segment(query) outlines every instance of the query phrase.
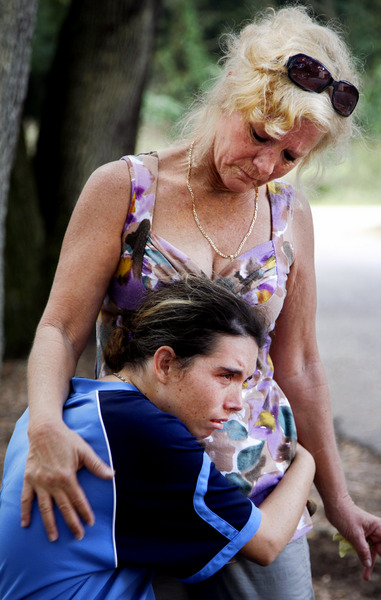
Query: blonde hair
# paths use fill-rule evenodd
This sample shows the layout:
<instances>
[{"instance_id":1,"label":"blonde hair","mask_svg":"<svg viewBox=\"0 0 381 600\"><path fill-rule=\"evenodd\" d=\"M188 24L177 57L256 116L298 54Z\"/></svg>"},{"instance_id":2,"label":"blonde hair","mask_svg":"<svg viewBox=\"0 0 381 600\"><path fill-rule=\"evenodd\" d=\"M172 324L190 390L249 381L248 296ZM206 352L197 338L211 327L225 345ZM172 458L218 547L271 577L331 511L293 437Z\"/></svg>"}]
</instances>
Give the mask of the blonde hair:
<instances>
[{"instance_id":1,"label":"blonde hair","mask_svg":"<svg viewBox=\"0 0 381 600\"><path fill-rule=\"evenodd\" d=\"M268 135L278 137L301 124L302 120L309 120L324 133L322 140L299 165L304 167L311 158L320 156L328 146L339 153L358 130L354 116L343 118L333 110L329 94L324 92L320 94L306 92L291 82L287 75L286 64L289 57L299 53L304 53L322 62L336 80L346 79L358 87L360 82L352 57L338 30L331 25L320 25L309 13L307 7L295 6L278 10L268 9L251 23L245 26L238 35L230 34L226 36L225 55L222 60L223 69L213 86L199 99L183 121L183 132L187 140L197 139L198 150L202 156L206 155L213 141L218 121L224 112L229 115L238 110L247 122L262 122Z\"/></svg>"}]
</instances>

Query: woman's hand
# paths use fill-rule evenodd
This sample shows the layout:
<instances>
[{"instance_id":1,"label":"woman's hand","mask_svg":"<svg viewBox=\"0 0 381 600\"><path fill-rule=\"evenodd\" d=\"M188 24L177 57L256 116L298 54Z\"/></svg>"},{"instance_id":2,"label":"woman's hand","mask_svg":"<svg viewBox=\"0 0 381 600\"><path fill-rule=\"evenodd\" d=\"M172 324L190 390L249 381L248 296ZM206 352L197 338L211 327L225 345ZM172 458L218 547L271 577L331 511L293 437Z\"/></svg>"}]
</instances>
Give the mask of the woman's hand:
<instances>
[{"instance_id":1,"label":"woman's hand","mask_svg":"<svg viewBox=\"0 0 381 600\"><path fill-rule=\"evenodd\" d=\"M25 473L24 483L21 500L21 526L26 527L30 524L32 506L35 495L37 495L40 512L49 540L54 541L58 539L58 531L56 525L53 507L54 502L60 510L67 525L77 539L81 539L84 535L84 528L80 520L91 526L94 522L94 515L85 495L78 482L76 472L84 466L95 475L103 479L110 479L114 476L112 469L98 457L92 449L79 435L67 428L64 422L43 424L33 431L29 431L30 446Z\"/></svg>"},{"instance_id":2,"label":"woman's hand","mask_svg":"<svg viewBox=\"0 0 381 600\"><path fill-rule=\"evenodd\" d=\"M352 544L355 549L364 568L363 576L366 581L369 581L377 556L381 556L381 519L363 510L354 504L351 498L347 496L344 501L330 508L325 506L326 515L331 524L338 529L342 536Z\"/></svg>"}]
</instances>

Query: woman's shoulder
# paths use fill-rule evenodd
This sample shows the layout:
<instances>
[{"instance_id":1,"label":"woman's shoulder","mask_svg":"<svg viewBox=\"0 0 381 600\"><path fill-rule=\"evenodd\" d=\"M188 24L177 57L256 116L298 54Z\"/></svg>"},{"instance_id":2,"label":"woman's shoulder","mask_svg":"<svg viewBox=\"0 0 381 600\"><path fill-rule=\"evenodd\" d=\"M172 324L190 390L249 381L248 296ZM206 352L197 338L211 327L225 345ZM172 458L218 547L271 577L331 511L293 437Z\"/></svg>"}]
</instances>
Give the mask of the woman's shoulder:
<instances>
[{"instance_id":1,"label":"woman's shoulder","mask_svg":"<svg viewBox=\"0 0 381 600\"><path fill-rule=\"evenodd\" d=\"M297 217L304 223L308 222L312 222L312 213L310 204L307 195L302 188L296 188L295 192L294 211Z\"/></svg>"},{"instance_id":2,"label":"woman's shoulder","mask_svg":"<svg viewBox=\"0 0 381 600\"><path fill-rule=\"evenodd\" d=\"M128 169L123 161L117 160L103 165L94 170L87 181L80 197L81 201L88 199L93 206L95 199L109 203L110 196L115 199L119 197L125 206L125 199L128 194L131 184L131 177Z\"/></svg>"},{"instance_id":3,"label":"woman's shoulder","mask_svg":"<svg viewBox=\"0 0 381 600\"><path fill-rule=\"evenodd\" d=\"M96 169L92 173L91 177L102 177L107 179L119 174L126 174L126 164L120 159L117 160L111 161L100 166Z\"/></svg>"}]
</instances>

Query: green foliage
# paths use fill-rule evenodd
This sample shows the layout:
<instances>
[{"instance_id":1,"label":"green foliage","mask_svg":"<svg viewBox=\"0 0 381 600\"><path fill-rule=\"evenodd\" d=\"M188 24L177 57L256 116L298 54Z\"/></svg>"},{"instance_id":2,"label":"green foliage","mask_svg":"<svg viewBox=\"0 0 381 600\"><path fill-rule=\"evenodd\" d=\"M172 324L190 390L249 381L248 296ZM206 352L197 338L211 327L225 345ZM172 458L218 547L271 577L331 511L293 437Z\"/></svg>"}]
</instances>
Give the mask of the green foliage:
<instances>
[{"instance_id":1,"label":"green foliage","mask_svg":"<svg viewBox=\"0 0 381 600\"><path fill-rule=\"evenodd\" d=\"M186 109L203 86L217 74L220 55L220 36L225 32L239 29L243 22L252 18L255 13L269 6L288 5L286 0L244 0L238 3L234 0L162 0L162 9L158 27L155 56L151 69L150 80L144 97L141 128L144 132L144 146L156 147L155 143L159 140L164 144L167 140L168 132ZM341 24L348 42L364 67L363 78L359 108L363 116L365 131L368 137L375 141L381 137L381 114L378 108L381 89L381 0L365 0L360 3L356 0L312 0L308 2L323 21L334 20ZM32 74L26 112L38 118L40 113L45 81L53 57L61 26L70 4L70 0L40 0L32 60ZM347 176L359 171L366 173L374 161L370 158L361 170L357 165L347 173L342 172L345 167L336 167L334 172ZM365 153L355 150L353 160L361 161ZM148 141L150 136L154 138L152 144Z\"/></svg>"},{"instance_id":2,"label":"green foliage","mask_svg":"<svg viewBox=\"0 0 381 600\"><path fill-rule=\"evenodd\" d=\"M218 60L221 54L219 44L220 36L225 32L239 29L243 22L251 19L259 11L271 6L277 7L290 4L284 1L247 0L239 3L234 0L188 0L184 3L179 0L163 0L163 11L159 26L159 33L151 80L145 104L146 108L145 114L155 119L156 125L161 118L165 129L186 108L205 81L211 78L216 73ZM378 103L381 92L381 37L379 33L381 26L381 0L366 0L360 4L357 0L313 0L305 4L310 5L323 22L330 21L336 22L342 29L346 40L363 66L364 71L359 108L363 117L365 127L374 135L381 135L381 115L378 110Z\"/></svg>"},{"instance_id":3,"label":"green foliage","mask_svg":"<svg viewBox=\"0 0 381 600\"><path fill-rule=\"evenodd\" d=\"M192 98L195 92L202 84L208 76L212 63L211 58L208 54L202 39L202 30L200 22L200 16L197 12L193 1L183 3L176 0L164 0L163 9L158 32L156 53L149 88L145 100L143 117L147 116L156 122L162 120L163 123L172 122L180 116L185 106Z\"/></svg>"},{"instance_id":4,"label":"green foliage","mask_svg":"<svg viewBox=\"0 0 381 600\"><path fill-rule=\"evenodd\" d=\"M203 30L203 37L208 52L215 55L219 53L219 39L222 34L236 30L240 27L243 21L247 20L253 16L257 10L268 4L260 1L254 2L247 1L238 3L231 0L194 0L198 11L202 18Z\"/></svg>"},{"instance_id":5,"label":"green foliage","mask_svg":"<svg viewBox=\"0 0 381 600\"><path fill-rule=\"evenodd\" d=\"M221 33L235 29L247 18L252 16L257 8L263 5L262 1L255 3L245 2L239 4L234 0L189 0L184 3L177 0L163 0L163 7L156 44L156 52L150 80L143 106L143 121L150 120L157 126L161 124L165 130L178 119L193 100L195 96L219 72L218 61L221 55L219 43Z\"/></svg>"},{"instance_id":6,"label":"green foliage","mask_svg":"<svg viewBox=\"0 0 381 600\"><path fill-rule=\"evenodd\" d=\"M381 142L376 143L369 141L356 142L351 145L345 160L338 164L332 163L328 164L323 171L316 176L314 169L307 170L302 176L301 180L304 187L304 192L312 204L336 205L371 205L380 203L381 173L379 166L381 159ZM295 171L291 171L286 177L291 183L296 184L296 176Z\"/></svg>"},{"instance_id":7,"label":"green foliage","mask_svg":"<svg viewBox=\"0 0 381 600\"><path fill-rule=\"evenodd\" d=\"M143 107L143 120L151 119L166 130L173 124L192 101L200 88L217 73L220 54L220 36L225 32L239 29L243 22L251 19L259 11L269 6L280 6L289 4L283 0L244 0L240 2L233 0L162 0L162 9L158 27L155 58L152 66L150 79ZM305 4L310 5L323 21L334 20L341 24L347 40L364 67L364 79L359 106L365 123L372 135L381 135L381 117L378 106L381 90L381 0L365 0L360 3L356 0L312 0ZM70 4L70 0L40 0L33 51L30 87L25 113L38 117L43 99L45 82L51 63L61 26Z\"/></svg>"},{"instance_id":8,"label":"green foliage","mask_svg":"<svg viewBox=\"0 0 381 600\"><path fill-rule=\"evenodd\" d=\"M321 16L323 20L335 20L342 26L346 39L363 68L363 84L360 97L359 108L364 120L364 126L374 135L381 135L381 115L378 110L378 104L381 92L381 38L379 34L381 27L381 0L365 0L361 3L356 0L320 0L310 2L317 14Z\"/></svg>"},{"instance_id":9,"label":"green foliage","mask_svg":"<svg viewBox=\"0 0 381 600\"><path fill-rule=\"evenodd\" d=\"M197 20L198 18L193 2L180 3L176 0L164 0L162 16L159 26L156 55L152 72L151 89L161 94L165 93L176 100L183 100L185 96L193 93L194 88L200 86L205 77L205 70L209 61L200 33L200 26Z\"/></svg>"},{"instance_id":10,"label":"green foliage","mask_svg":"<svg viewBox=\"0 0 381 600\"><path fill-rule=\"evenodd\" d=\"M316 193L311 199L317 203L321 204L344 205L371 205L380 203L381 175L380 167L381 155L381 144L372 144L356 143L351 146L347 160L339 165L328 167L325 173L321 183L316 189Z\"/></svg>"}]
</instances>

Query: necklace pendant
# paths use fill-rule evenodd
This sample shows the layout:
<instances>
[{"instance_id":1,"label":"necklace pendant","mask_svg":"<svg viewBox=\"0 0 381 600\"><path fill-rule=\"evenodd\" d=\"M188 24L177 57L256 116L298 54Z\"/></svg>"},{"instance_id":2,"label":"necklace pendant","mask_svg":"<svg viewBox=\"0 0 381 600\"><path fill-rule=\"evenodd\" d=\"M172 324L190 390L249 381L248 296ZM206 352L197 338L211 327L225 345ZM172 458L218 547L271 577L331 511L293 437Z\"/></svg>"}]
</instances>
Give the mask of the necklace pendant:
<instances>
[{"instance_id":1,"label":"necklace pendant","mask_svg":"<svg viewBox=\"0 0 381 600\"><path fill-rule=\"evenodd\" d=\"M232 263L234 260L234 255L230 255L229 258Z\"/></svg>"}]
</instances>

